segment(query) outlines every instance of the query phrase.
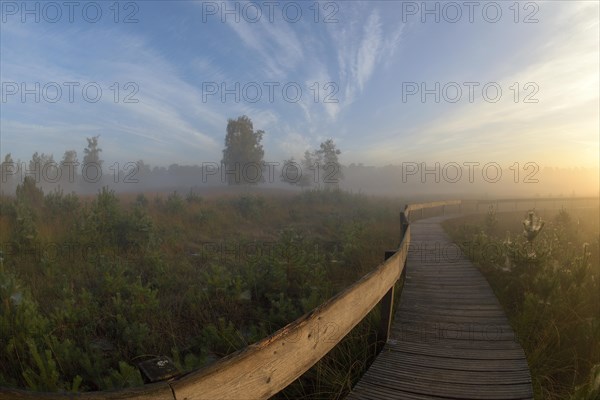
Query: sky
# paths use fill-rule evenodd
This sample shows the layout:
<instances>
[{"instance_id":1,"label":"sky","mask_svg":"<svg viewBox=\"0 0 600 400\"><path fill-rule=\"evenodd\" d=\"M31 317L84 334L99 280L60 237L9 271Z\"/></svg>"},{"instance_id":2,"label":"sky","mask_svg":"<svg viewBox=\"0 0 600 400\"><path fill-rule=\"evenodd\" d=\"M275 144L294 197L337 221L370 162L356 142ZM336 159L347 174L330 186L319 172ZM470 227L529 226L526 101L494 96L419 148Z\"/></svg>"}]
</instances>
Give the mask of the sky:
<instances>
[{"instance_id":1,"label":"sky","mask_svg":"<svg viewBox=\"0 0 600 400\"><path fill-rule=\"evenodd\" d=\"M2 83L0 118L0 154L12 153L13 159L29 160L35 151L53 154L58 161L66 150L75 149L82 160L86 137L99 135L104 160L124 163L141 159L152 166L199 164L221 160L228 118L247 115L264 134L265 161L280 161L318 147L321 142L331 137L342 152L340 162L380 166L405 162L497 162L505 169L516 163L534 162L543 167L599 167L599 5L597 1L476 2L346 1L206 2L184 1L80 1L71 6L63 2L3 2L0 35L0 79Z\"/></svg>"}]
</instances>

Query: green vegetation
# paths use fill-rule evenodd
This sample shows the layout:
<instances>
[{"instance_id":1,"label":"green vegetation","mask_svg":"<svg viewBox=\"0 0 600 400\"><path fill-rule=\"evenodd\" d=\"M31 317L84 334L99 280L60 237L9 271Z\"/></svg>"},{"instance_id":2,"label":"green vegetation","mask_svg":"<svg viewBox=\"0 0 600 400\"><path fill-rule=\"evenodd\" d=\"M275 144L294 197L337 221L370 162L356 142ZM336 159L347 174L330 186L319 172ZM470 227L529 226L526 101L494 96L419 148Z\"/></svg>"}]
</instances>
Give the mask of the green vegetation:
<instances>
[{"instance_id":1,"label":"green vegetation","mask_svg":"<svg viewBox=\"0 0 600 400\"><path fill-rule=\"evenodd\" d=\"M199 368L263 338L306 313L381 263L385 250L398 246L398 201L390 199L378 199L336 191L306 191L301 194L268 198L256 195L203 198L192 192L182 195L175 192L167 196L143 194L119 196L105 188L89 199L60 191L44 194L28 177L16 190L16 197L0 196L0 310L0 385L42 391L93 391L141 385L143 381L135 363L156 355L169 355L183 372ZM341 345L283 393L281 398L338 398L348 391L374 354L376 309Z\"/></svg>"},{"instance_id":2,"label":"green vegetation","mask_svg":"<svg viewBox=\"0 0 600 400\"><path fill-rule=\"evenodd\" d=\"M538 212L547 223L530 245L523 234L522 222L527 216L522 213L503 213L500 217L492 207L487 214L446 221L445 228L467 255L476 262L490 283L508 315L527 356L531 371L536 399L600 399L600 278L598 209Z\"/></svg>"}]
</instances>

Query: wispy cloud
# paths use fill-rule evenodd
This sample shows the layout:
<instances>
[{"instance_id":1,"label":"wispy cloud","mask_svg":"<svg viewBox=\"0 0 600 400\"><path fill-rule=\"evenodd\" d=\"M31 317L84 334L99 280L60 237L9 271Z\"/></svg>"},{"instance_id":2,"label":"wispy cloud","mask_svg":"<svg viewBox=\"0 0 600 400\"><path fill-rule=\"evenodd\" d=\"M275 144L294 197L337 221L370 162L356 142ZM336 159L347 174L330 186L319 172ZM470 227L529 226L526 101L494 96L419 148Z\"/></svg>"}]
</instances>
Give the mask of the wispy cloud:
<instances>
[{"instance_id":1,"label":"wispy cloud","mask_svg":"<svg viewBox=\"0 0 600 400\"><path fill-rule=\"evenodd\" d=\"M288 78L291 72L295 70L302 62L304 58L304 50L302 45L293 28L293 24L278 20L271 22L266 18L262 18L257 22L248 22L243 19L236 21L233 17L226 20L227 25L236 33L239 38L248 48L257 53L249 62L260 62L264 67L265 75L279 80Z\"/></svg>"},{"instance_id":2,"label":"wispy cloud","mask_svg":"<svg viewBox=\"0 0 600 400\"><path fill-rule=\"evenodd\" d=\"M355 72L358 88L362 91L373 73L376 63L381 56L382 38L382 32L380 19L377 11L373 11L366 23L362 42L356 56L356 68Z\"/></svg>"},{"instance_id":3,"label":"wispy cloud","mask_svg":"<svg viewBox=\"0 0 600 400\"><path fill-rule=\"evenodd\" d=\"M334 42L334 46L337 50L337 59L339 70L339 77L344 86L344 105L352 104L358 95L363 92L378 66L393 56L401 39L403 24L388 32L384 32L379 10L375 8L369 13L362 9L348 15L355 19L342 27L332 27L330 31ZM364 22L364 15L368 16Z\"/></svg>"},{"instance_id":4,"label":"wispy cloud","mask_svg":"<svg viewBox=\"0 0 600 400\"><path fill-rule=\"evenodd\" d=\"M298 36L295 24L285 22L276 19L272 22L265 18L256 23L250 23L243 20L237 22L232 17L226 21L228 25L249 50L256 51L263 73L254 68L256 75L265 75L281 80L292 77L305 76L302 80L308 87L316 82L321 86L321 97L333 93L334 89L323 90L323 86L331 82L338 91L331 97L339 102L325 102L322 97L316 102L331 121L335 121L343 109L353 103L357 96L364 91L377 67L394 54L401 37L402 26L396 27L388 32L384 31L379 10L373 9L369 14L364 4L344 3L342 7L344 14L344 23L325 24L326 29L310 29L302 30L302 40ZM315 103L312 93L304 97L298 105L302 109L309 124L315 120ZM337 66L327 63L332 52L337 55ZM328 31L329 35L323 36Z\"/></svg>"}]
</instances>

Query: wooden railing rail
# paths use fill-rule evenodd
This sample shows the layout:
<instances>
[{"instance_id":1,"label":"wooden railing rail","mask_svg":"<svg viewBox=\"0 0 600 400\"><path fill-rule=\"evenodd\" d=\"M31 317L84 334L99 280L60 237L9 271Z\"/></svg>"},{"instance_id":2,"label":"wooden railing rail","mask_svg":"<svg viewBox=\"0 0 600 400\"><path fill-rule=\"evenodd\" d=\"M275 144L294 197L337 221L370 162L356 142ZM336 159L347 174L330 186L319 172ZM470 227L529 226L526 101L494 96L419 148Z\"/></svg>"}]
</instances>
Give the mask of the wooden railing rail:
<instances>
[{"instance_id":1,"label":"wooden railing rail","mask_svg":"<svg viewBox=\"0 0 600 400\"><path fill-rule=\"evenodd\" d=\"M564 207L568 210L580 207L597 207L599 202L599 197L588 196L584 197L546 197L524 198L485 199L467 200L462 200L462 212L487 212L490 206L494 206L497 212L524 211L530 209L542 210L546 209L550 210Z\"/></svg>"},{"instance_id":2,"label":"wooden railing rail","mask_svg":"<svg viewBox=\"0 0 600 400\"><path fill-rule=\"evenodd\" d=\"M425 217L423 213L425 209L433 209L437 208L440 209L443 215L446 211L446 207L451 206L458 206L457 212L461 212L462 200L448 200L446 201L442 201L421 203L409 204L405 206L404 213L408 221L414 220L414 214L418 211L420 212L419 217L421 218Z\"/></svg>"},{"instance_id":3,"label":"wooden railing rail","mask_svg":"<svg viewBox=\"0 0 600 400\"><path fill-rule=\"evenodd\" d=\"M410 238L410 227L406 233L397 252L373 271L345 290L311 312L285 327L271 336L207 368L188 375L171 384L177 397L191 400L200 399L265 399L275 394L287 386L310 368L335 346L345 335L365 317L392 288L400 276L406 260Z\"/></svg>"},{"instance_id":4,"label":"wooden railing rail","mask_svg":"<svg viewBox=\"0 0 600 400\"><path fill-rule=\"evenodd\" d=\"M383 263L352 285L317 308L268 337L212 364L208 367L179 377L174 380L116 392L96 392L76 394L42 394L19 390L0 389L0 399L36 399L40 398L57 399L72 398L95 399L183 399L192 400L205 399L209 400L228 399L266 399L283 389L305 372L323 357L385 297L391 292L405 265L410 241L410 227L407 227L398 250ZM391 307L386 312L391 313Z\"/></svg>"}]
</instances>

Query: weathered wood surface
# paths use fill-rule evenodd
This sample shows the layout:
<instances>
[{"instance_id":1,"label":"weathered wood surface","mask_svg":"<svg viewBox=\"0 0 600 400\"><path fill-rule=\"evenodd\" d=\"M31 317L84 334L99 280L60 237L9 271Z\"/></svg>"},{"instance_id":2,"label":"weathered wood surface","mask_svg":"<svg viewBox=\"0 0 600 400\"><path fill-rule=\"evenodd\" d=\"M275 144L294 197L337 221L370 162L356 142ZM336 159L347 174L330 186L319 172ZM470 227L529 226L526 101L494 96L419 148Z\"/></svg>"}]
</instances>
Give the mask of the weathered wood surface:
<instances>
[{"instance_id":1,"label":"weathered wood surface","mask_svg":"<svg viewBox=\"0 0 600 400\"><path fill-rule=\"evenodd\" d=\"M484 277L450 241L439 224L444 217L437 217L411 223L411 242L406 268L406 278L390 338L382 351L347 399L351 400L398 399L533 399L530 374L524 352L518 343L501 307Z\"/></svg>"}]
</instances>

